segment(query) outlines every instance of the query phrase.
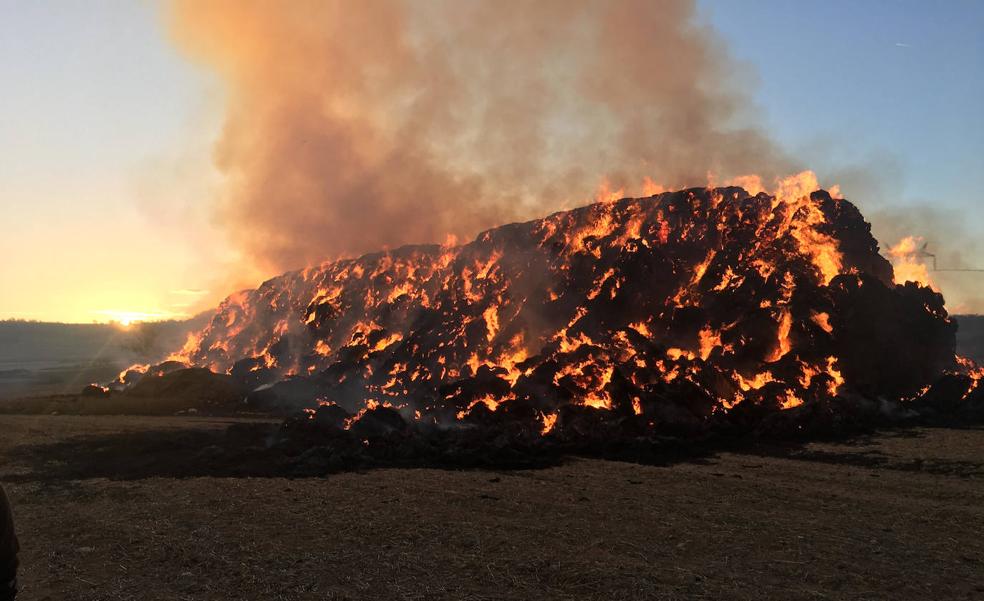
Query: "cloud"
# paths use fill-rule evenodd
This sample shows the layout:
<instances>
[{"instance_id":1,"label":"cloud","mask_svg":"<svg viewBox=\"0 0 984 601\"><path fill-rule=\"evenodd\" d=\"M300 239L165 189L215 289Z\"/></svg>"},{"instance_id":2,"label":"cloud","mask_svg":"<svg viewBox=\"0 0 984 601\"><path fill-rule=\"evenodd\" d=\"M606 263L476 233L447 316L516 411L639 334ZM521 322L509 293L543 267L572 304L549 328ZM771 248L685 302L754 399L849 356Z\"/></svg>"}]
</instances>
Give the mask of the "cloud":
<instances>
[{"instance_id":1,"label":"cloud","mask_svg":"<svg viewBox=\"0 0 984 601\"><path fill-rule=\"evenodd\" d=\"M465 239L482 229L513 220L529 218L589 200L600 181L640 192L644 177L669 187L704 184L710 171L720 180L755 172L767 179L799 170L756 124L746 74L728 55L713 32L698 22L692 0L516 0L508 2L345 0L270 2L244 0L177 0L172 6L172 32L181 49L221 75L227 90L224 127L213 153L223 181L214 202L215 218L254 270L270 273L408 243L443 241L449 233Z\"/></svg>"}]
</instances>

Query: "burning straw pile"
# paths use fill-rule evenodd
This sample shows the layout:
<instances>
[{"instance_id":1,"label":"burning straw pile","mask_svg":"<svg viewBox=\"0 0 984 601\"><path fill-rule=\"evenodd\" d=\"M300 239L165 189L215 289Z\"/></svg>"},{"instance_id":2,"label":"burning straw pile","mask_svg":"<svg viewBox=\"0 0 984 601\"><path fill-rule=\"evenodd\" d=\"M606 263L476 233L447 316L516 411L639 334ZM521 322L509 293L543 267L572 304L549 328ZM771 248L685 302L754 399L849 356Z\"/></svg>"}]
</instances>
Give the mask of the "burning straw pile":
<instances>
[{"instance_id":1,"label":"burning straw pile","mask_svg":"<svg viewBox=\"0 0 984 601\"><path fill-rule=\"evenodd\" d=\"M497 227L460 246L410 246L288 273L225 299L212 321L174 358L230 375L252 391L247 400L254 405L292 407L304 412L284 428L365 446L386 437L456 437L508 432L508 439L542 446L544 439L572 444L671 435L692 437L721 432L827 434L880 420L979 411L984 399L976 387L981 372L955 355L955 323L948 317L941 294L912 282L898 283L857 207L797 178L784 181L775 195L750 193L740 187L700 188L594 204L526 223Z\"/></svg>"}]
</instances>

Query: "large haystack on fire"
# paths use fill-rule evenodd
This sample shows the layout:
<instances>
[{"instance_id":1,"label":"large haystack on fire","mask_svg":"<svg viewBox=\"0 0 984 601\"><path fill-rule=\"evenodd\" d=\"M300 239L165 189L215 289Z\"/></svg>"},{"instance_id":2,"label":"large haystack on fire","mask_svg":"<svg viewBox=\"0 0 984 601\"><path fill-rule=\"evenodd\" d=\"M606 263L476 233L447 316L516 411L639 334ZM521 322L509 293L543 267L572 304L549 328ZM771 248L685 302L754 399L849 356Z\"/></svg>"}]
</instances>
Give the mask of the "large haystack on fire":
<instances>
[{"instance_id":1,"label":"large haystack on fire","mask_svg":"<svg viewBox=\"0 0 984 601\"><path fill-rule=\"evenodd\" d=\"M947 394L956 405L982 401L975 392L982 371L955 355L955 327L938 292L912 282L899 283L855 205L819 189L811 173L781 181L775 194L751 193L741 187L697 188L598 203L536 220L490 229L467 244L410 246L287 273L225 299L212 321L171 358L231 375L251 389L250 403L293 407L307 413L303 421L339 431L359 431L361 437L413 427L437 428L510 424L530 437L592 437L612 423L632 437L660 433L695 434L717 429L767 429L786 424L803 431L833 427L858 406L899 415L920 407L933 384L951 377Z\"/></svg>"}]
</instances>

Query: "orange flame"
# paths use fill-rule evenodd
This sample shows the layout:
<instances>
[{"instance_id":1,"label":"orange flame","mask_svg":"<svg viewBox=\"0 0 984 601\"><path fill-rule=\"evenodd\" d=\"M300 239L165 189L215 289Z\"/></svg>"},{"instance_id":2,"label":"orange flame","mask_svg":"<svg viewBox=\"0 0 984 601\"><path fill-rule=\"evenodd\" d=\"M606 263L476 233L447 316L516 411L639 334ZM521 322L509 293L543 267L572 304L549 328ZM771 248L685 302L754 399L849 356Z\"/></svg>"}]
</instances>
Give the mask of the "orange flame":
<instances>
[{"instance_id":1,"label":"orange flame","mask_svg":"<svg viewBox=\"0 0 984 601\"><path fill-rule=\"evenodd\" d=\"M923 238L916 236L907 236L888 249L888 254L893 265L895 284L901 284L910 281L920 285L934 287L927 265L922 261L922 257L919 253L919 249L923 242Z\"/></svg>"}]
</instances>

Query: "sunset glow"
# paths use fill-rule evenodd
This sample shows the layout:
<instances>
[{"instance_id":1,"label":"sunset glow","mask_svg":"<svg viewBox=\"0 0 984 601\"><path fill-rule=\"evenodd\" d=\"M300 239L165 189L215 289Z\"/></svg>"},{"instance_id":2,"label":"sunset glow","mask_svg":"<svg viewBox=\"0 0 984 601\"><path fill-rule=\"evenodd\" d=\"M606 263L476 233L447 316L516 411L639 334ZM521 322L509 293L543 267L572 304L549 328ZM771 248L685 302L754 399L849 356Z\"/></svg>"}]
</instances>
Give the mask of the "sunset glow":
<instances>
[{"instance_id":1,"label":"sunset glow","mask_svg":"<svg viewBox=\"0 0 984 601\"><path fill-rule=\"evenodd\" d=\"M149 312L133 311L104 310L97 313L103 315L110 321L124 327L128 327L133 324L143 322L182 319L190 316L184 313Z\"/></svg>"}]
</instances>

